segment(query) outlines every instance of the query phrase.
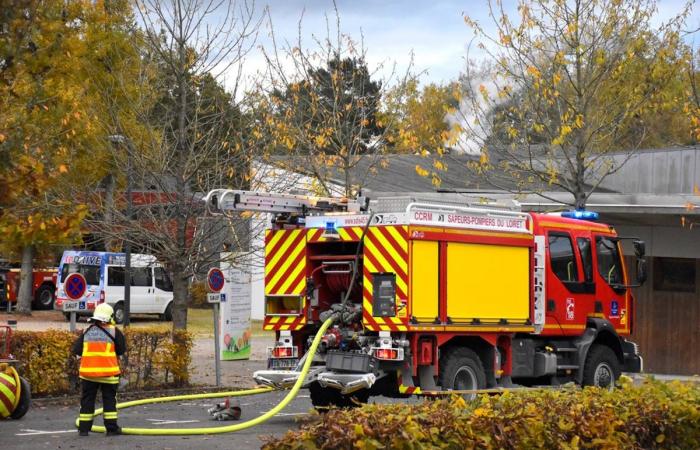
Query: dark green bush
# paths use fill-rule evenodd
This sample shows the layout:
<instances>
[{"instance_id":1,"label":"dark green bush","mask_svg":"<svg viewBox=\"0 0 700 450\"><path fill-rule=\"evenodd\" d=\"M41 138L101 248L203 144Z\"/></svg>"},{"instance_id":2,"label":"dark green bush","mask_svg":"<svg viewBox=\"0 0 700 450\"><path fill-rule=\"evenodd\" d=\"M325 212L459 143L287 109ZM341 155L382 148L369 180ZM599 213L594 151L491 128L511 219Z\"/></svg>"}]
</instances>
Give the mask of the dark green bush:
<instances>
[{"instance_id":1,"label":"dark green bush","mask_svg":"<svg viewBox=\"0 0 700 450\"><path fill-rule=\"evenodd\" d=\"M267 450L278 449L429 449L576 449L583 448L606 449L700 449L700 389L696 384L666 383L651 380L638 387L627 384L611 392L594 388L578 389L516 391L497 396L482 396L475 402L467 403L460 397L425 401L416 405L396 404L374 404L351 410L332 410L278 439L269 438L263 448Z\"/></svg>"}]
</instances>

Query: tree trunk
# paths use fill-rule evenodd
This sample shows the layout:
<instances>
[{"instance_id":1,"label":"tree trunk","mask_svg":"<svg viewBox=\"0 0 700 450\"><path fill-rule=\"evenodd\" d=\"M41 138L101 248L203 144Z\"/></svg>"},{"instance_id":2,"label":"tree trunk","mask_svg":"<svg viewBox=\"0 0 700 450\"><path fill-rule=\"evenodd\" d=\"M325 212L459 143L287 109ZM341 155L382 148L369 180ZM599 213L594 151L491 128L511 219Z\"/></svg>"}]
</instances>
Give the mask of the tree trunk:
<instances>
[{"instance_id":1,"label":"tree trunk","mask_svg":"<svg viewBox=\"0 0 700 450\"><path fill-rule=\"evenodd\" d=\"M110 172L104 179L105 192L104 217L104 222L106 227L111 230L112 229L114 205L115 177ZM115 239L110 237L104 237L104 243L105 251L118 251L115 247Z\"/></svg>"},{"instance_id":2,"label":"tree trunk","mask_svg":"<svg viewBox=\"0 0 700 450\"><path fill-rule=\"evenodd\" d=\"M33 299L32 291L33 283L33 271L34 245L25 245L22 250L22 256L20 278L20 285L18 295L17 313L27 315L31 315L31 306Z\"/></svg>"},{"instance_id":3,"label":"tree trunk","mask_svg":"<svg viewBox=\"0 0 700 450\"><path fill-rule=\"evenodd\" d=\"M172 310L173 320L173 330L185 330L187 325L187 307L189 298L188 281L183 276L181 269L174 269L171 275L173 283L173 306Z\"/></svg>"}]
</instances>

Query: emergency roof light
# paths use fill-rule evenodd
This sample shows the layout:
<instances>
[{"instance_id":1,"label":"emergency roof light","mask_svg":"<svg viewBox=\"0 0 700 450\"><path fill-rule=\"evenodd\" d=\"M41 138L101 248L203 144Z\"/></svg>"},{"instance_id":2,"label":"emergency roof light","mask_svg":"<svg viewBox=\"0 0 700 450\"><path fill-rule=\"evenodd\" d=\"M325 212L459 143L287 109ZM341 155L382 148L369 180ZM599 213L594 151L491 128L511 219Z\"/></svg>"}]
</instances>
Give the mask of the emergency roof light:
<instances>
[{"instance_id":1,"label":"emergency roof light","mask_svg":"<svg viewBox=\"0 0 700 450\"><path fill-rule=\"evenodd\" d=\"M597 221L599 218L599 214L596 212L579 209L575 210L561 212L561 217L592 221Z\"/></svg>"}]
</instances>

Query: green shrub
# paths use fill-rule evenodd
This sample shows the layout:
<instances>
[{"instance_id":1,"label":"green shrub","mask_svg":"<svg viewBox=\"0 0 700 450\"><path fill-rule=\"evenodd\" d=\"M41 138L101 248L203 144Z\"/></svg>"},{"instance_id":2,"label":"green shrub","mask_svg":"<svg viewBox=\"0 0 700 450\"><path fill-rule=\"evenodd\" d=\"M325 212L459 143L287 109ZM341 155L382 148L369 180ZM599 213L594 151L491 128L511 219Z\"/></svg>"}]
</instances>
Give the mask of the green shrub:
<instances>
[{"instance_id":1,"label":"green shrub","mask_svg":"<svg viewBox=\"0 0 700 450\"><path fill-rule=\"evenodd\" d=\"M269 438L263 449L416 449L431 448L454 449L573 449L584 448L607 449L651 449L658 448L691 449L700 448L700 387L676 382L666 384L652 380L637 388L628 384L611 392L594 388L578 389L516 391L497 396L483 396L469 404L460 397L427 401L417 404L374 404L351 410L332 410L278 439Z\"/></svg>"},{"instance_id":2,"label":"green shrub","mask_svg":"<svg viewBox=\"0 0 700 450\"><path fill-rule=\"evenodd\" d=\"M189 384L188 368L191 358L192 336L184 331L173 332L147 328L131 328L125 331L128 351L127 366L122 365L122 377L128 378L129 382L126 389L131 390L160 387L177 387ZM20 331L13 333L12 347L11 352L20 363L21 374L32 384L32 393L39 396L75 393L79 392L78 361L70 353L72 344L79 334L66 331L49 330L40 332Z\"/></svg>"}]
</instances>

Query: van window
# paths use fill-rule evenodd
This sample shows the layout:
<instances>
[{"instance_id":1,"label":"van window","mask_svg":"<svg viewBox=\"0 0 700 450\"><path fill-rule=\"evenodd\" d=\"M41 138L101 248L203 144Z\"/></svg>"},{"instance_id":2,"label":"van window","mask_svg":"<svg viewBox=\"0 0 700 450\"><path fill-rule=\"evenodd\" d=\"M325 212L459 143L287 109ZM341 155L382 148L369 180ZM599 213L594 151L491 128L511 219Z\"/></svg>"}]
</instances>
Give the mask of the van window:
<instances>
[{"instance_id":1,"label":"van window","mask_svg":"<svg viewBox=\"0 0 700 450\"><path fill-rule=\"evenodd\" d=\"M171 281L167 273L163 267L155 267L154 270L155 283L156 287L164 291L171 292L173 289Z\"/></svg>"},{"instance_id":2,"label":"van window","mask_svg":"<svg viewBox=\"0 0 700 450\"><path fill-rule=\"evenodd\" d=\"M107 270L108 280L108 286L124 286L124 267L112 266L108 266L108 272Z\"/></svg>"},{"instance_id":3,"label":"van window","mask_svg":"<svg viewBox=\"0 0 700 450\"><path fill-rule=\"evenodd\" d=\"M622 276L620 255L618 249L617 241L607 237L601 236L596 236L596 246L598 269L599 273L606 281L609 285L622 284Z\"/></svg>"},{"instance_id":4,"label":"van window","mask_svg":"<svg viewBox=\"0 0 700 450\"><path fill-rule=\"evenodd\" d=\"M567 233L549 233L548 238L550 258L550 263L552 270L559 279L564 282L578 282L578 274L576 260L571 238Z\"/></svg>"},{"instance_id":5,"label":"van window","mask_svg":"<svg viewBox=\"0 0 700 450\"><path fill-rule=\"evenodd\" d=\"M131 270L132 274L131 286L139 286L152 287L152 275L150 267L139 267L133 268L132 266Z\"/></svg>"},{"instance_id":6,"label":"van window","mask_svg":"<svg viewBox=\"0 0 700 450\"><path fill-rule=\"evenodd\" d=\"M64 263L61 272L60 282L63 283L69 274L74 273L79 273L83 275L88 285L100 285L100 265L88 265L72 263Z\"/></svg>"}]
</instances>

